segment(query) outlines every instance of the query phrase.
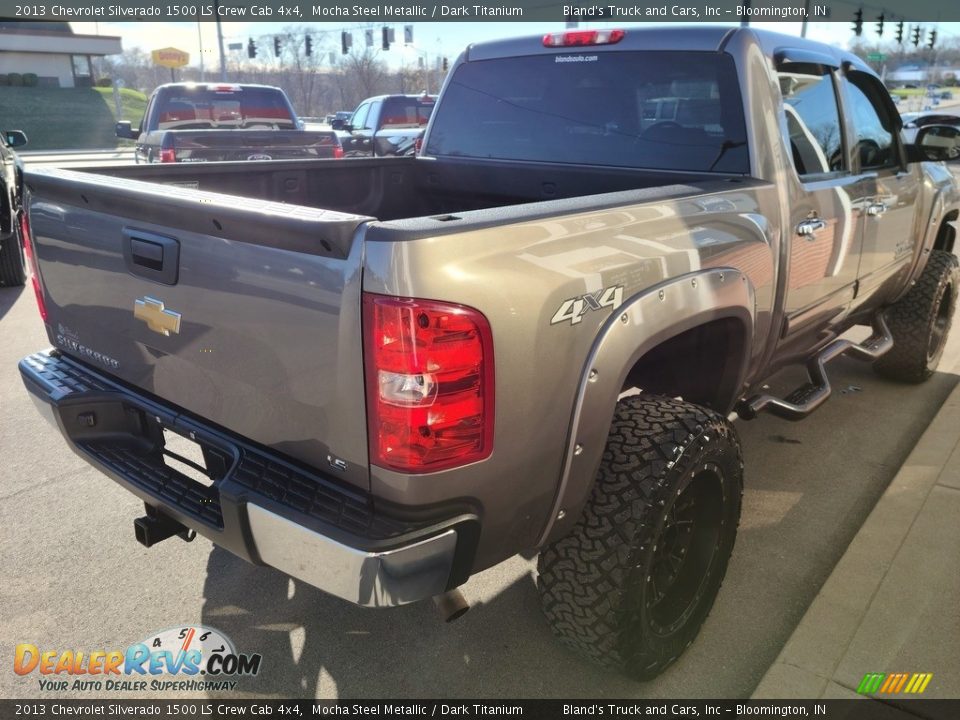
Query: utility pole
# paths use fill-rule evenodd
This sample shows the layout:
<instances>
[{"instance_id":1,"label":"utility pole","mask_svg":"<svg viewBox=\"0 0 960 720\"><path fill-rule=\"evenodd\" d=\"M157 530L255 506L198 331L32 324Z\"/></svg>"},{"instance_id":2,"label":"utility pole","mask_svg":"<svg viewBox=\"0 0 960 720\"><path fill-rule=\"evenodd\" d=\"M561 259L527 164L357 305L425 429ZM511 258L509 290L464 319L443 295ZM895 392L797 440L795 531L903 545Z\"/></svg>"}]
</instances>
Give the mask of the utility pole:
<instances>
[{"instance_id":1,"label":"utility pole","mask_svg":"<svg viewBox=\"0 0 960 720\"><path fill-rule=\"evenodd\" d=\"M809 16L810 8L810 0L805 0L805 7L804 18L802 22L801 31L801 37L805 38L807 34L808 24L807 16Z\"/></svg>"},{"instance_id":2,"label":"utility pole","mask_svg":"<svg viewBox=\"0 0 960 720\"><path fill-rule=\"evenodd\" d=\"M202 38L201 24L198 20L197 24L198 34L199 53L200 63L200 82L205 82L204 60Z\"/></svg>"},{"instance_id":3,"label":"utility pole","mask_svg":"<svg viewBox=\"0 0 960 720\"><path fill-rule=\"evenodd\" d=\"M222 29L219 11L219 0L215 0L216 23L220 63L220 78L221 82L226 82L227 78L226 71L226 58L224 48Z\"/></svg>"}]
</instances>

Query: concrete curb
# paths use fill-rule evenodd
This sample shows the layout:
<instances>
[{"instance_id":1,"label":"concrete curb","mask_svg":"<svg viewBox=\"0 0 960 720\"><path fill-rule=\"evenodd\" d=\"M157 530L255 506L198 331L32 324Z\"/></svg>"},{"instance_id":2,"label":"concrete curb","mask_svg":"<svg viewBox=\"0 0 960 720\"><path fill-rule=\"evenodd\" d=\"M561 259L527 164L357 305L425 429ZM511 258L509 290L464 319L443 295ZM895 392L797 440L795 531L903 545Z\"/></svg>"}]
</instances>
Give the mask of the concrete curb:
<instances>
[{"instance_id":1,"label":"concrete curb","mask_svg":"<svg viewBox=\"0 0 960 720\"><path fill-rule=\"evenodd\" d=\"M753 699L793 698L806 699L863 697L855 693L866 672L932 672L935 676L923 695L924 699L960 697L960 659L954 649L960 646L960 614L955 611L960 600L960 385L956 386L855 537L779 655L754 692ZM902 695L883 695L888 702L910 697Z\"/></svg>"}]
</instances>

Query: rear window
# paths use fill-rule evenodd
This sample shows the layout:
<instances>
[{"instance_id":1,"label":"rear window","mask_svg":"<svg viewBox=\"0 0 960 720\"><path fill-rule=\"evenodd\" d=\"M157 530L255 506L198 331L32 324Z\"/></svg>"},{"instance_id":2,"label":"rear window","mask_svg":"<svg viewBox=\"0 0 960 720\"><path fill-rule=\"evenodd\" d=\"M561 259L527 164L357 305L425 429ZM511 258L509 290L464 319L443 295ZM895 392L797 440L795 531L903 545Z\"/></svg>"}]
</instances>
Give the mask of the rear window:
<instances>
[{"instance_id":1,"label":"rear window","mask_svg":"<svg viewBox=\"0 0 960 720\"><path fill-rule=\"evenodd\" d=\"M391 97L384 101L380 124L381 128L421 127L427 124L436 102L433 97L415 98Z\"/></svg>"},{"instance_id":2,"label":"rear window","mask_svg":"<svg viewBox=\"0 0 960 720\"><path fill-rule=\"evenodd\" d=\"M741 98L732 59L727 54L676 52L574 52L471 62L461 65L448 85L433 124L426 150L427 155L603 165L687 171L750 172Z\"/></svg>"},{"instance_id":3,"label":"rear window","mask_svg":"<svg viewBox=\"0 0 960 720\"><path fill-rule=\"evenodd\" d=\"M282 92L263 88L244 88L224 90L201 88L169 90L160 97L156 110L157 128L161 130L231 128L253 128L296 129L296 122Z\"/></svg>"}]
</instances>

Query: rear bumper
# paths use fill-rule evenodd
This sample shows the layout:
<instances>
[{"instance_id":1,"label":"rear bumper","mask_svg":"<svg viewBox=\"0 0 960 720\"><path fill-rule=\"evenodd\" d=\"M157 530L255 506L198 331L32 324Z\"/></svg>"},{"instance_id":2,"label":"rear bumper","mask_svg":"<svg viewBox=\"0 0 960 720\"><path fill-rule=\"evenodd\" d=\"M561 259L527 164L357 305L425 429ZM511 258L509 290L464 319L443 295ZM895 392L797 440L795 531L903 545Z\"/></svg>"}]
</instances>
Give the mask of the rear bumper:
<instances>
[{"instance_id":1,"label":"rear bumper","mask_svg":"<svg viewBox=\"0 0 960 720\"><path fill-rule=\"evenodd\" d=\"M435 513L425 519L406 509L381 507L374 499L203 422L144 394L120 384L55 351L34 354L20 361L20 372L25 385L42 414L61 431L73 451L149 505L251 563L269 565L340 598L362 606L381 607L401 605L445 592L467 580L479 530L475 514L450 512L438 519ZM173 431L198 443L214 476L213 484L203 484L163 463L163 430Z\"/></svg>"}]
</instances>

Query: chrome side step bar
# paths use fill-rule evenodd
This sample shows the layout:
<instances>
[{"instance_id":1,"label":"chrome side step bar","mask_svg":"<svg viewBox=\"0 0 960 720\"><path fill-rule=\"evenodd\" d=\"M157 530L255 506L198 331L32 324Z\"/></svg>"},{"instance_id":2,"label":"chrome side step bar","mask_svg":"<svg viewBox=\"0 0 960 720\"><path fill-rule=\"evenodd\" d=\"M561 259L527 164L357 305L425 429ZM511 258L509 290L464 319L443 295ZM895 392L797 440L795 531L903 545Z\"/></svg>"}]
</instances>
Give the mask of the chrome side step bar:
<instances>
[{"instance_id":1,"label":"chrome side step bar","mask_svg":"<svg viewBox=\"0 0 960 720\"><path fill-rule=\"evenodd\" d=\"M823 404L831 394L832 390L825 368L826 363L840 355L847 353L858 360L873 361L889 351L893 345L893 338L882 314L878 313L873 320L873 334L860 344L844 339L838 339L827 345L806 364L809 382L801 386L782 399L766 394L757 395L739 402L735 409L740 417L747 420L754 419L761 412L768 411L777 416L789 420L801 420Z\"/></svg>"}]
</instances>

